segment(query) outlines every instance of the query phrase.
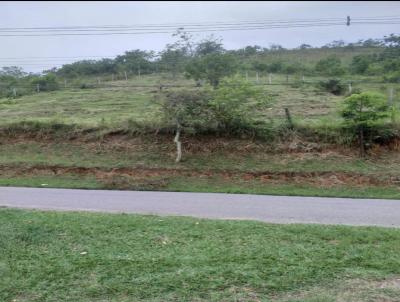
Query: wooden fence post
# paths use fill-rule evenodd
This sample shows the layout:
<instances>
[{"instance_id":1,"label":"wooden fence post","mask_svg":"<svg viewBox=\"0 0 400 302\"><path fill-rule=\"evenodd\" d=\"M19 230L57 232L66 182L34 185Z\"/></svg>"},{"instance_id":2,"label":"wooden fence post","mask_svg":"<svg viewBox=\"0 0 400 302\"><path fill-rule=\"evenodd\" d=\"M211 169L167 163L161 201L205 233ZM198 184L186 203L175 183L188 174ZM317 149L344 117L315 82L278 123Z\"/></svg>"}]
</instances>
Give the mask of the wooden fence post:
<instances>
[{"instance_id":1,"label":"wooden fence post","mask_svg":"<svg viewBox=\"0 0 400 302\"><path fill-rule=\"evenodd\" d=\"M389 92L388 104L389 106L393 105L394 91L393 87L390 87Z\"/></svg>"},{"instance_id":2,"label":"wooden fence post","mask_svg":"<svg viewBox=\"0 0 400 302\"><path fill-rule=\"evenodd\" d=\"M287 120L289 129L293 129L294 128L293 125L292 117L291 116L288 108L283 108L285 109L285 113Z\"/></svg>"}]
</instances>

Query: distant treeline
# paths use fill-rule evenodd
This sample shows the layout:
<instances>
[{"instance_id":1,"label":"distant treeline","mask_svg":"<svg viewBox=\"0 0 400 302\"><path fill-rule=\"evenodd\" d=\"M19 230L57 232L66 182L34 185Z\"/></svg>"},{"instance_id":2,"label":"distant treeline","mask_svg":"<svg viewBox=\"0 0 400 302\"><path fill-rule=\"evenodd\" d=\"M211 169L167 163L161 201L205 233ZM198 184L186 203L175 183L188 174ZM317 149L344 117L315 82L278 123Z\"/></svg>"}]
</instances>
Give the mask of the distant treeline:
<instances>
[{"instance_id":1,"label":"distant treeline","mask_svg":"<svg viewBox=\"0 0 400 302\"><path fill-rule=\"evenodd\" d=\"M98 60L82 60L45 71L41 74L26 74L19 66L3 67L0 71L0 95L16 95L22 91L16 92L11 89L16 86L31 91L37 90L44 91L55 90L62 85L63 79L73 79L91 76L113 75L117 76L140 75L159 73L169 73L174 77L178 74L190 74L191 78L196 79L196 72L201 72L201 65L210 64L210 69L215 62L222 68L228 68L243 72L249 71L263 73L299 74L308 75L339 76L347 74L381 76L383 81L390 82L400 82L400 36L392 34L382 39L375 39L361 40L356 43L346 43L340 40L332 42L322 47L313 47L305 43L294 49L286 49L279 45L272 45L268 48L259 46L248 46L235 50L226 50L223 45L222 40L212 36L200 41L193 41L191 34L179 29L174 35L177 39L176 43L166 45L165 49L160 52L138 50L127 51L113 59L106 58ZM351 53L351 57L345 63L342 55L345 51ZM313 60L305 60L307 56ZM208 56L213 58L207 61ZM287 59L290 54L292 59Z\"/></svg>"}]
</instances>

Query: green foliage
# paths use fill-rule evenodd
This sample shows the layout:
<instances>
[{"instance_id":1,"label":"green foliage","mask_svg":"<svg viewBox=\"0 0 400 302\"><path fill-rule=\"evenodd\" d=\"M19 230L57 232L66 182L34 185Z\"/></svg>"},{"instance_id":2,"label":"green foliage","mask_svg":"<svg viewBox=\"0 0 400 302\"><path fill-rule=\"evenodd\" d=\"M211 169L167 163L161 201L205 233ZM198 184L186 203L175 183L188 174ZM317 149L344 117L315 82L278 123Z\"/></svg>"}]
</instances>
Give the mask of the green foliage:
<instances>
[{"instance_id":1,"label":"green foliage","mask_svg":"<svg viewBox=\"0 0 400 302\"><path fill-rule=\"evenodd\" d=\"M27 74L28 73L24 72L22 68L17 66L4 66L0 71L0 77L5 77L20 78L26 76Z\"/></svg>"},{"instance_id":2,"label":"green foliage","mask_svg":"<svg viewBox=\"0 0 400 302\"><path fill-rule=\"evenodd\" d=\"M230 54L223 54L214 53L193 59L190 63L187 64L185 69L187 77L196 80L207 80L214 88L218 86L222 78L229 76L235 73L237 69L237 63L234 57Z\"/></svg>"},{"instance_id":3,"label":"green foliage","mask_svg":"<svg viewBox=\"0 0 400 302\"><path fill-rule=\"evenodd\" d=\"M374 125L379 120L388 116L388 108L387 101L384 95L377 93L368 92L364 92L359 94L354 94L350 96L345 99L342 105L341 111L341 115L344 119L347 125L358 128L361 127L369 127Z\"/></svg>"},{"instance_id":4,"label":"green foliage","mask_svg":"<svg viewBox=\"0 0 400 302\"><path fill-rule=\"evenodd\" d=\"M344 91L345 87L343 83L338 79L331 79L324 81L320 81L318 84L319 87L326 91L331 93L335 95L341 95Z\"/></svg>"},{"instance_id":5,"label":"green foliage","mask_svg":"<svg viewBox=\"0 0 400 302\"><path fill-rule=\"evenodd\" d=\"M269 64L268 65L266 69L267 72L272 73L277 73L281 71L282 71L283 67L283 63L280 61L276 61L278 62L273 62Z\"/></svg>"},{"instance_id":6,"label":"green foliage","mask_svg":"<svg viewBox=\"0 0 400 302\"><path fill-rule=\"evenodd\" d=\"M357 74L365 74L369 67L369 66L373 61L373 60L372 56L366 55L358 55L354 57L353 57L352 61L350 65L350 69L352 73Z\"/></svg>"},{"instance_id":7,"label":"green foliage","mask_svg":"<svg viewBox=\"0 0 400 302\"><path fill-rule=\"evenodd\" d=\"M226 50L223 47L222 40L216 38L212 36L208 38L203 40L196 44L195 53L197 56L201 56L210 54L215 53L222 53Z\"/></svg>"},{"instance_id":8,"label":"green foliage","mask_svg":"<svg viewBox=\"0 0 400 302\"><path fill-rule=\"evenodd\" d=\"M398 70L393 72L385 74L383 78L385 82L394 83L400 83L400 70Z\"/></svg>"},{"instance_id":9,"label":"green foliage","mask_svg":"<svg viewBox=\"0 0 400 302\"><path fill-rule=\"evenodd\" d=\"M34 87L37 85L39 85L40 89L40 91L53 91L59 89L59 85L57 81L56 76L53 74L46 74L48 75L33 78L31 81L31 84L35 86Z\"/></svg>"},{"instance_id":10,"label":"green foliage","mask_svg":"<svg viewBox=\"0 0 400 302\"><path fill-rule=\"evenodd\" d=\"M328 57L319 61L318 62L315 67L315 70L321 74L332 76L344 75L345 71L344 69L341 65L341 60L336 55L332 55Z\"/></svg>"},{"instance_id":11,"label":"green foliage","mask_svg":"<svg viewBox=\"0 0 400 302\"><path fill-rule=\"evenodd\" d=\"M365 153L365 147L367 143L369 144L371 140L371 135L366 137L366 134L379 130L380 126L379 121L389 116L388 105L385 96L379 93L365 92L358 94L354 94L346 98L343 103L340 112L344 120L344 126L353 132L358 134L360 150L360 156L363 157Z\"/></svg>"},{"instance_id":12,"label":"green foliage","mask_svg":"<svg viewBox=\"0 0 400 302\"><path fill-rule=\"evenodd\" d=\"M194 91L188 90L179 90L175 91L168 91L162 95L161 109L163 113L165 122L170 125L171 124L178 125L187 131L195 131L198 129L206 128L212 119L211 116L211 111L209 110L208 103L210 99L210 93L206 90L198 90Z\"/></svg>"},{"instance_id":13,"label":"green foliage","mask_svg":"<svg viewBox=\"0 0 400 302\"><path fill-rule=\"evenodd\" d=\"M252 130L257 116L256 111L261 110L266 108L270 102L270 99L261 88L254 85L237 77L222 81L220 87L214 91L212 100L209 102L218 125L218 129L228 133L237 132L245 132L250 129Z\"/></svg>"}]
</instances>

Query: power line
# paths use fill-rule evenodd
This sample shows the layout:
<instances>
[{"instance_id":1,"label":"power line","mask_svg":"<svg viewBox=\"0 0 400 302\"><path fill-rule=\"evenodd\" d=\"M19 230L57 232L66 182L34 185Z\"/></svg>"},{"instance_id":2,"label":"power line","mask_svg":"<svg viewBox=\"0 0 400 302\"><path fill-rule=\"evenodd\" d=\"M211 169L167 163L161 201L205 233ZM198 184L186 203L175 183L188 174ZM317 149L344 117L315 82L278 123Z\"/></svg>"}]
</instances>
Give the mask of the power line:
<instances>
[{"instance_id":1,"label":"power line","mask_svg":"<svg viewBox=\"0 0 400 302\"><path fill-rule=\"evenodd\" d=\"M7 30L65 30L88 29L97 29L102 28L106 29L131 28L163 28L174 27L172 28L181 27L191 27L212 26L219 25L217 26L232 25L265 24L296 23L303 22L307 23L311 22L336 21L343 21L343 18L321 18L317 19L267 19L261 20L239 21L233 22L235 21L220 21L196 23L172 23L150 24L119 25L108 25L66 26L40 27L0 27L0 31ZM360 20L361 21L370 20L383 21L388 20L399 19L400 16L378 16L376 17L365 17L353 18L354 21Z\"/></svg>"},{"instance_id":2,"label":"power line","mask_svg":"<svg viewBox=\"0 0 400 302\"><path fill-rule=\"evenodd\" d=\"M0 28L1 33L0 37L18 37L41 36L85 36L92 35L96 36L105 35L130 35L153 34L162 34L171 33L172 25L165 25L164 27L160 26L155 28L150 27L126 26L122 28L106 28L98 29L91 27L84 28L80 27L74 29L70 27L48 28L43 27L40 31L34 28ZM347 24L344 21L340 22L333 18L328 21L321 21L322 19L318 19L303 21L286 21L282 20L278 21L259 23L234 23L218 24L214 23L213 25L199 24L186 27L186 32L210 32L221 31L244 30L270 29L279 28L299 28L326 26L337 26ZM374 17L353 19L352 24L363 25L398 24L400 24L400 17L395 16L390 18L382 18ZM3 34L3 32L11 32L11 34ZM23 33L21 34L12 34L14 33Z\"/></svg>"}]
</instances>

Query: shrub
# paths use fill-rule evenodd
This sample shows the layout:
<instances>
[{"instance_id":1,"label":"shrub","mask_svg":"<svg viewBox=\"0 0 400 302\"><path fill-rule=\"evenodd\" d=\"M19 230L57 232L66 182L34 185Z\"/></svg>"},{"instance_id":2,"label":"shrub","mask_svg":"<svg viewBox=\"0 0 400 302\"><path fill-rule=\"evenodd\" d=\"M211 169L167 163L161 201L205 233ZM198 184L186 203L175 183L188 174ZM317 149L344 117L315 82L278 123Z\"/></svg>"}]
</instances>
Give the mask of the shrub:
<instances>
[{"instance_id":1,"label":"shrub","mask_svg":"<svg viewBox=\"0 0 400 302\"><path fill-rule=\"evenodd\" d=\"M49 91L58 90L59 88L58 81L57 83L56 76L53 74L46 74L48 75L33 78L31 81L31 84L35 86L38 85L39 85L40 89L40 91Z\"/></svg>"},{"instance_id":2,"label":"shrub","mask_svg":"<svg viewBox=\"0 0 400 302\"><path fill-rule=\"evenodd\" d=\"M218 131L226 133L245 133L249 131L254 131L256 112L266 107L270 103L270 98L265 94L261 88L254 85L237 77L225 80L221 83L219 88L215 90L209 103L210 106L217 124Z\"/></svg>"},{"instance_id":3,"label":"shrub","mask_svg":"<svg viewBox=\"0 0 400 302\"><path fill-rule=\"evenodd\" d=\"M344 74L345 72L344 68L341 65L341 61L337 56L333 55L321 60L316 64L315 70L320 73L323 74L332 76L336 76Z\"/></svg>"},{"instance_id":4,"label":"shrub","mask_svg":"<svg viewBox=\"0 0 400 302\"><path fill-rule=\"evenodd\" d=\"M325 91L329 92L335 95L341 95L345 90L345 85L338 79L330 79L326 81L320 81L318 84L319 87Z\"/></svg>"},{"instance_id":5,"label":"shrub","mask_svg":"<svg viewBox=\"0 0 400 302\"><path fill-rule=\"evenodd\" d=\"M358 94L353 94L345 99L340 110L341 115L344 119L344 126L358 135L360 151L360 156L364 158L365 152L365 146L370 138L366 138L366 133L375 131L379 126L379 121L389 116L388 108L385 96L379 93L365 92Z\"/></svg>"}]
</instances>

